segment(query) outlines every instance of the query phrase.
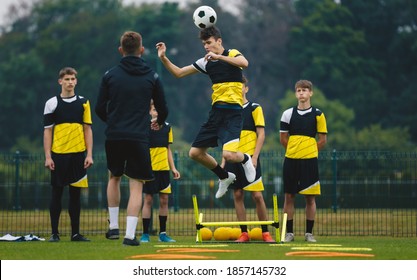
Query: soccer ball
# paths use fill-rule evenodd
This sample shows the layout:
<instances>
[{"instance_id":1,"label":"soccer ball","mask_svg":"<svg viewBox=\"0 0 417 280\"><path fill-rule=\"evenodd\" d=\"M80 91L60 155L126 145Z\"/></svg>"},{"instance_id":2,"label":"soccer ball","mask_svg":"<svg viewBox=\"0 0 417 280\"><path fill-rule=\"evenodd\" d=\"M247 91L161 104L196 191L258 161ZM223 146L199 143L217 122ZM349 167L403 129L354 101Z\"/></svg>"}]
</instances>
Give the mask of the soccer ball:
<instances>
[{"instance_id":1,"label":"soccer ball","mask_svg":"<svg viewBox=\"0 0 417 280\"><path fill-rule=\"evenodd\" d=\"M228 228L224 227L218 227L214 232L213 236L216 241L225 241L230 239L230 233Z\"/></svg>"},{"instance_id":2,"label":"soccer ball","mask_svg":"<svg viewBox=\"0 0 417 280\"><path fill-rule=\"evenodd\" d=\"M201 236L203 241L207 241L211 240L213 235L212 231L208 228L204 228L206 227L200 229Z\"/></svg>"},{"instance_id":3,"label":"soccer ball","mask_svg":"<svg viewBox=\"0 0 417 280\"><path fill-rule=\"evenodd\" d=\"M209 6L200 6L194 11L193 15L193 19L194 23L198 28L202 29L207 28L212 26L216 23L217 19L217 15L214 9Z\"/></svg>"},{"instance_id":4,"label":"soccer ball","mask_svg":"<svg viewBox=\"0 0 417 280\"><path fill-rule=\"evenodd\" d=\"M262 236L262 232L261 228L257 227L256 227L251 230L250 229L249 235L251 240L263 240Z\"/></svg>"}]
</instances>

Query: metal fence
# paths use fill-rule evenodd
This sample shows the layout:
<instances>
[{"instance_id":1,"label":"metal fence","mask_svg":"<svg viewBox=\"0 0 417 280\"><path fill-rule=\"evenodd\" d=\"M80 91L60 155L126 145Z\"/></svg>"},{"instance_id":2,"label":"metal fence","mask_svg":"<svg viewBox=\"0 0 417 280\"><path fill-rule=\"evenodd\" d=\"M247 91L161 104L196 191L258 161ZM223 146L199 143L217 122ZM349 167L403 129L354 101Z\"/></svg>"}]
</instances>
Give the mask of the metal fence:
<instances>
[{"instance_id":1,"label":"metal fence","mask_svg":"<svg viewBox=\"0 0 417 280\"><path fill-rule=\"evenodd\" d=\"M354 236L363 235L413 237L417 236L417 153L376 152L372 151L324 151L319 154L320 179L322 188L322 195L317 198L317 213L314 231L316 235L339 236ZM49 171L44 168L44 154L21 154L17 152L0 154L0 234L24 235L31 233L41 236L47 236L51 233L48 208L50 196ZM231 191L221 199L213 198L217 185L216 176L188 158L188 152L175 152L174 156L177 168L181 173L181 179L172 181L173 192L170 198L170 211L168 221L168 230L170 235L195 235L195 222L192 201L193 193L197 196L200 210L204 215L206 221L236 221ZM94 154L95 165L88 170L89 188L82 192L81 230L83 234L90 235L103 234L107 229L107 210L106 187L108 177L104 153ZM264 197L268 208L270 219L272 219L272 198L274 193L278 195L279 217L283 206L282 163L284 155L279 152L262 153L261 163L265 188ZM294 220L295 234L302 235L305 229L304 202L303 196L299 195L296 200L296 214ZM128 193L127 180L123 178L121 189L122 196L120 222L121 230L125 229L125 208L127 204ZM63 204L64 209L61 215L60 230L62 235L70 235L70 221L65 209L68 198L64 191ZM257 220L254 205L249 193L246 193L245 200L249 220ZM158 229L158 199L154 199L154 206L152 223L154 232ZM215 150L214 155L218 160L221 154ZM141 232L141 221L137 231Z\"/></svg>"}]
</instances>

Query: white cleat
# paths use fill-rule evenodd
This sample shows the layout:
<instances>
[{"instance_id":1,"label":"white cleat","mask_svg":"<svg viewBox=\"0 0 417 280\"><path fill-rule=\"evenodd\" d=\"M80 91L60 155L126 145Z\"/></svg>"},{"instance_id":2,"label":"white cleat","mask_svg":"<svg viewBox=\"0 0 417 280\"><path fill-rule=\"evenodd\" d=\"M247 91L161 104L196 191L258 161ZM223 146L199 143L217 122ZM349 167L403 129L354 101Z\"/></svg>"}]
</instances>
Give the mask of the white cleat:
<instances>
[{"instance_id":1,"label":"white cleat","mask_svg":"<svg viewBox=\"0 0 417 280\"><path fill-rule=\"evenodd\" d=\"M256 177L256 170L252 162L251 156L247 154L246 154L249 158L245 164L242 163L242 164L245 174L247 181L250 183L254 181Z\"/></svg>"},{"instance_id":2,"label":"white cleat","mask_svg":"<svg viewBox=\"0 0 417 280\"><path fill-rule=\"evenodd\" d=\"M305 233L305 241L310 242L316 242L316 240L313 235L312 233Z\"/></svg>"},{"instance_id":3,"label":"white cleat","mask_svg":"<svg viewBox=\"0 0 417 280\"><path fill-rule=\"evenodd\" d=\"M233 183L235 181L236 177L236 175L230 172L228 172L228 178L221 180L219 180L218 190L215 195L216 198L220 198L227 192L229 185Z\"/></svg>"}]
</instances>

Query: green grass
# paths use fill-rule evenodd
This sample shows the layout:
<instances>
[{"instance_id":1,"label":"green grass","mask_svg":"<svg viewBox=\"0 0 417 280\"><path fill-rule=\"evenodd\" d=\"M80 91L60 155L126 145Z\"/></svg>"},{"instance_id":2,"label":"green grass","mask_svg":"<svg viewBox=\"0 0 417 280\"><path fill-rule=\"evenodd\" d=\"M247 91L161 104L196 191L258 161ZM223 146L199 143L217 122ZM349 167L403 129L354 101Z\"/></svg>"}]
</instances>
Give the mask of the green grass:
<instances>
[{"instance_id":1,"label":"green grass","mask_svg":"<svg viewBox=\"0 0 417 280\"><path fill-rule=\"evenodd\" d=\"M137 247L122 246L122 240L107 240L103 237L93 236L91 242L70 242L68 236L62 236L61 242L53 243L40 241L36 242L0 242L0 260L110 260L141 259L143 254L154 254L157 259L163 255L168 256L160 259L170 259L170 255L178 254L196 256L201 258L206 257L219 260L343 260L417 260L417 238L377 237L362 236L358 237L332 237L316 236L318 244L308 244L304 242L301 236L296 236L296 241L289 244L276 244L272 245L263 243L240 244L213 242L196 243L194 237L181 237L175 236L176 243L165 243L157 242L157 236L152 236L150 243L144 243ZM372 254L374 257L321 257L287 256L286 252L313 251L318 251L363 254ZM234 252L175 252L169 250L180 250L178 249L191 248L228 250ZM193 259L185 256L179 259ZM320 246L316 250L314 246Z\"/></svg>"}]
</instances>

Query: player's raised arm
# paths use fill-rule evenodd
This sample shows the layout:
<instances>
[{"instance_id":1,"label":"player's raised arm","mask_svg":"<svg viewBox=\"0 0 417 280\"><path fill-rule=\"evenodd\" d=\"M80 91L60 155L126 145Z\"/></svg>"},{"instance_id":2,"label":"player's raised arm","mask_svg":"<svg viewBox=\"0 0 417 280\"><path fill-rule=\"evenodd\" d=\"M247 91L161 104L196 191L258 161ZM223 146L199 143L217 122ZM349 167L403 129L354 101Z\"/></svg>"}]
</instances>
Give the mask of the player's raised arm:
<instances>
[{"instance_id":1,"label":"player's raised arm","mask_svg":"<svg viewBox=\"0 0 417 280\"><path fill-rule=\"evenodd\" d=\"M185 66L181 68L171 62L166 55L166 47L165 43L161 42L160 42L156 44L156 48L158 51L158 56L165 67L171 74L177 78L181 78L192 74L198 73L198 69L197 71L192 65Z\"/></svg>"}]
</instances>

